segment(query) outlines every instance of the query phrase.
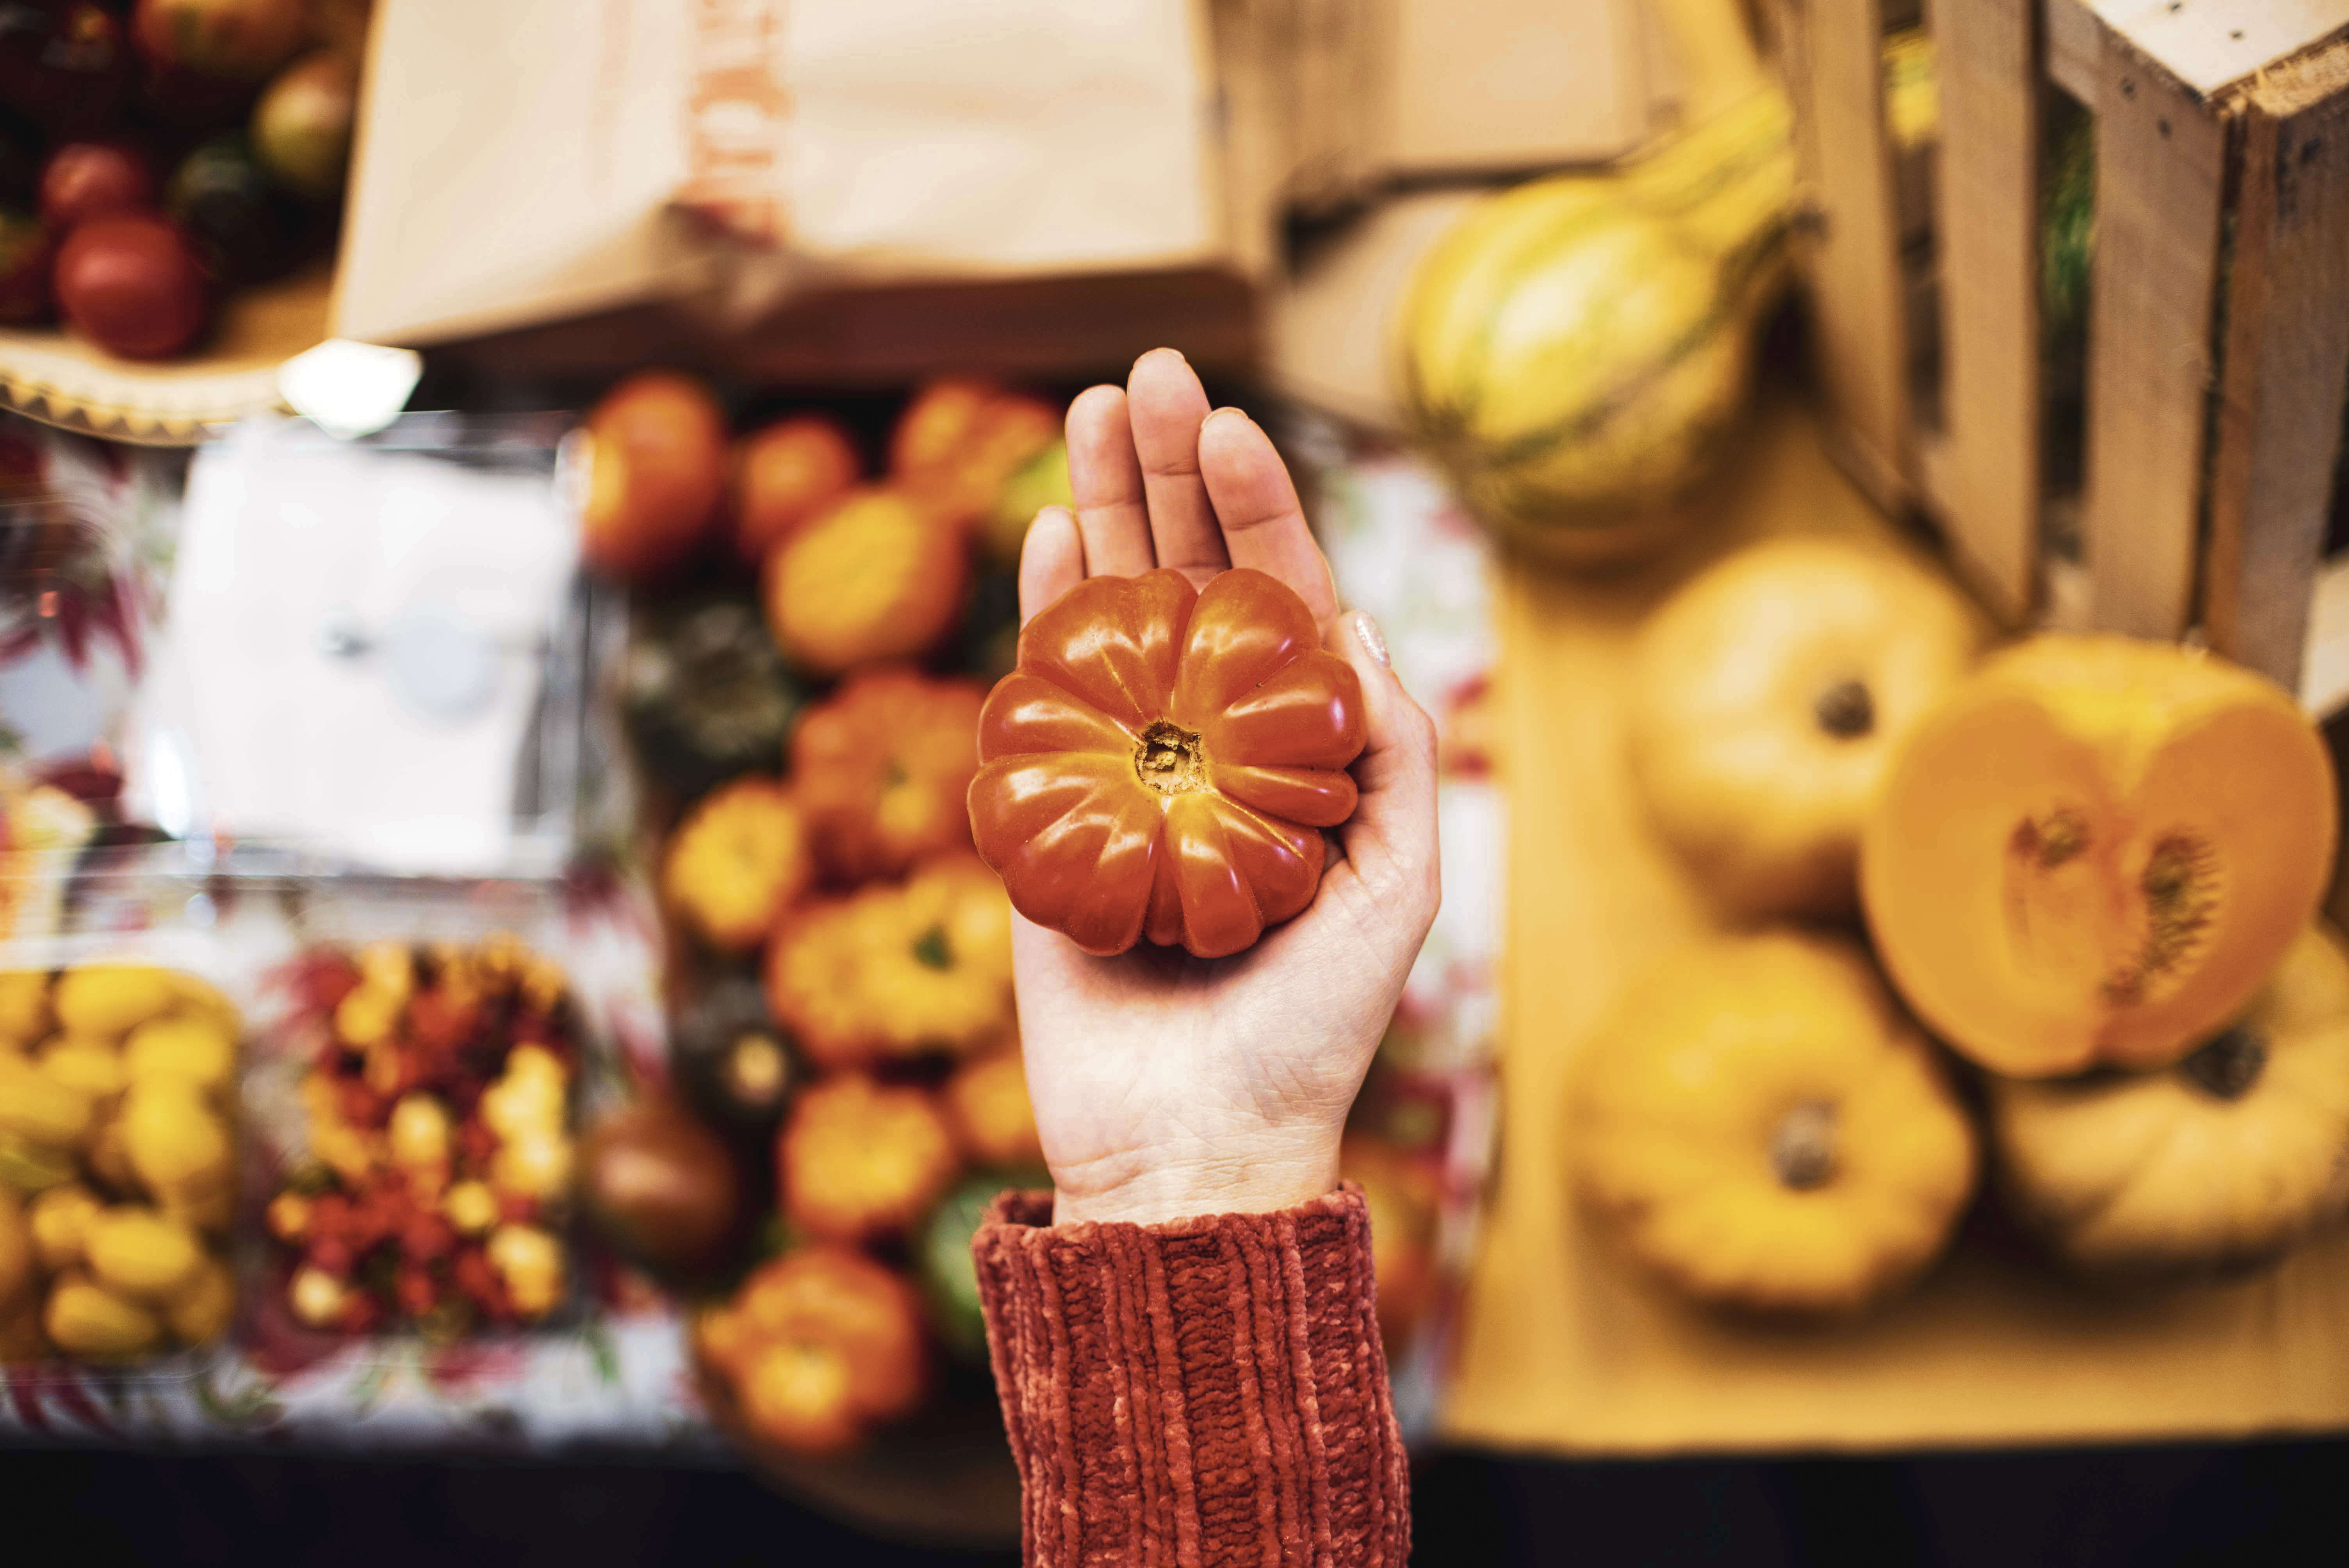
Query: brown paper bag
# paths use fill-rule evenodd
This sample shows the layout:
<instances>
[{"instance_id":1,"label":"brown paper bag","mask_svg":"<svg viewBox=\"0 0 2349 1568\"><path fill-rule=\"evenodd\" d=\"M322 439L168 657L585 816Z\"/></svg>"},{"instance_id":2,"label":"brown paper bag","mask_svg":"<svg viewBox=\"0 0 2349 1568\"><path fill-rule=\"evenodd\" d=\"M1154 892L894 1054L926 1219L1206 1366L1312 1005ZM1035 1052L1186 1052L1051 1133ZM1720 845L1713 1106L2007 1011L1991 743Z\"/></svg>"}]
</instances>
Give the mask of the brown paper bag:
<instances>
[{"instance_id":1,"label":"brown paper bag","mask_svg":"<svg viewBox=\"0 0 2349 1568\"><path fill-rule=\"evenodd\" d=\"M690 5L629 0L384 0L378 11L337 296L336 331L371 341L424 345L657 299L710 303L846 282L999 278L1239 265L1223 192L1203 0L696 0Z\"/></svg>"}]
</instances>

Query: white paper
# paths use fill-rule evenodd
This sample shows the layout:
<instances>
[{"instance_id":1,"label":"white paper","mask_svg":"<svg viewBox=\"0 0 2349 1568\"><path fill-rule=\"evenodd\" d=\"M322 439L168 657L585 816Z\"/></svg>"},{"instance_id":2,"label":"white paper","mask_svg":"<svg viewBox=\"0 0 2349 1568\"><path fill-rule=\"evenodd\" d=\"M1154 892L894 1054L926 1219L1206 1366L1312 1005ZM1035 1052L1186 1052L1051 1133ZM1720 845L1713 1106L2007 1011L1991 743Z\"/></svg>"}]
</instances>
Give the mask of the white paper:
<instances>
[{"instance_id":1,"label":"white paper","mask_svg":"<svg viewBox=\"0 0 2349 1568\"><path fill-rule=\"evenodd\" d=\"M486 874L512 869L517 769L538 696L544 644L561 612L576 562L576 532L545 477L479 471L419 456L323 443L311 432L274 422L254 425L200 452L190 473L184 529L170 592L169 626L137 717L126 769L133 805L171 832L281 841L392 872Z\"/></svg>"}]
</instances>

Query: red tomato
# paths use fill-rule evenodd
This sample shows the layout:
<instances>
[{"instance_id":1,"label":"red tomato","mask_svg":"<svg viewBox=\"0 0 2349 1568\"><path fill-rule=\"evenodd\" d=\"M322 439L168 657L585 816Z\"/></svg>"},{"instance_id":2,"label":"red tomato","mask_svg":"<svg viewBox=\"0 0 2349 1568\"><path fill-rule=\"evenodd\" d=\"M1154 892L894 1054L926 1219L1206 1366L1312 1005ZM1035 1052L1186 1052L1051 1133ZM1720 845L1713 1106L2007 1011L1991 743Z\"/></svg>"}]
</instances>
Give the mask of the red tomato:
<instances>
[{"instance_id":1,"label":"red tomato","mask_svg":"<svg viewBox=\"0 0 2349 1568\"><path fill-rule=\"evenodd\" d=\"M705 385L690 377L664 370L633 375L605 394L586 420L587 491L582 507L583 551L590 567L628 580L656 577L674 567L698 547L717 514L725 482L726 437L723 415Z\"/></svg>"},{"instance_id":2,"label":"red tomato","mask_svg":"<svg viewBox=\"0 0 2349 1568\"><path fill-rule=\"evenodd\" d=\"M776 421L738 442L732 458L736 548L745 561L759 562L778 543L840 499L857 481L862 465L850 438L836 421L823 415L801 415Z\"/></svg>"},{"instance_id":3,"label":"red tomato","mask_svg":"<svg viewBox=\"0 0 2349 1568\"><path fill-rule=\"evenodd\" d=\"M996 686L980 717L980 770L968 795L976 844L1022 914L1102 956L1124 952L1143 937L1210 958L1237 953L1311 903L1324 865L1322 830L1346 820L1358 799L1348 768L1365 744L1359 682L1348 664L1322 648L1313 615L1298 595L1267 573L1234 568L1195 593L1180 573L1163 568L1132 579L1095 577L1074 588L1022 629L1017 669Z\"/></svg>"},{"instance_id":4,"label":"red tomato","mask_svg":"<svg viewBox=\"0 0 2349 1568\"><path fill-rule=\"evenodd\" d=\"M112 353L130 358L166 357L188 346L201 334L210 313L209 291L195 254L179 228L158 214L119 213L85 220L66 238L55 263L54 291L58 311L71 325Z\"/></svg>"},{"instance_id":5,"label":"red tomato","mask_svg":"<svg viewBox=\"0 0 2349 1568\"><path fill-rule=\"evenodd\" d=\"M44 221L61 232L87 218L152 207L156 201L157 183L151 164L140 150L121 141L70 141L57 148L49 158L40 177L39 205Z\"/></svg>"},{"instance_id":6,"label":"red tomato","mask_svg":"<svg viewBox=\"0 0 2349 1568\"><path fill-rule=\"evenodd\" d=\"M158 67L184 68L202 76L242 81L258 81L287 60L303 42L309 24L304 0L140 0L134 22L135 35L142 50Z\"/></svg>"}]
</instances>

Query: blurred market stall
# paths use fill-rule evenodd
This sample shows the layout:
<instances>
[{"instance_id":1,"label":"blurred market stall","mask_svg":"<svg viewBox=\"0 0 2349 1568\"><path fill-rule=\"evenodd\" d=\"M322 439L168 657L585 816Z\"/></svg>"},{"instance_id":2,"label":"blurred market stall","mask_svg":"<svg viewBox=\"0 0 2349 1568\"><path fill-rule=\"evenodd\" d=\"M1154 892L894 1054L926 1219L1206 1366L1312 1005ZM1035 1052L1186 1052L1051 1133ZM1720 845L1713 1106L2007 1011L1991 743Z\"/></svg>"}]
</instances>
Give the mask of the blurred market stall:
<instances>
[{"instance_id":1,"label":"blurred market stall","mask_svg":"<svg viewBox=\"0 0 2349 1568\"><path fill-rule=\"evenodd\" d=\"M2331 924L2340 790L2330 745L2349 323L2333 259L2349 243L2340 6L2294 33L2241 5L2248 40L2072 0L2011 8L1878 3L1618 5L709 3L683 15L409 0L364 6L149 0L46 8L44 27L151 67L104 126L41 119L52 60L0 98L39 125L53 173L87 131L139 223L203 235L173 198L244 124L269 210L305 212L319 292L284 346L239 335L273 287L202 271L220 325L173 367L129 358L58 284L61 325L0 335L0 390L55 425L197 449L142 452L7 418L0 440L0 1332L10 1437L739 1450L791 1487L880 1529L1000 1540L1018 1519L967 1243L994 1191L1043 1181L1009 976L1010 903L969 830L980 704L1018 657L1015 563L1038 508L1068 502L1067 398L1165 342L1264 420L1290 460L1344 602L1371 612L1439 731L1444 903L1350 1124L1344 1162L1373 1210L1382 1332L1409 1436L1548 1454L1857 1449L2220 1435L2349 1426L2341 1303L2349 1260L2349 962ZM325 256L326 115L302 59L365 60L340 249ZM2145 263L2147 211L2211 242L2184 281ZM2201 345L2191 376L2132 360L2148 341Z\"/></svg>"}]
</instances>

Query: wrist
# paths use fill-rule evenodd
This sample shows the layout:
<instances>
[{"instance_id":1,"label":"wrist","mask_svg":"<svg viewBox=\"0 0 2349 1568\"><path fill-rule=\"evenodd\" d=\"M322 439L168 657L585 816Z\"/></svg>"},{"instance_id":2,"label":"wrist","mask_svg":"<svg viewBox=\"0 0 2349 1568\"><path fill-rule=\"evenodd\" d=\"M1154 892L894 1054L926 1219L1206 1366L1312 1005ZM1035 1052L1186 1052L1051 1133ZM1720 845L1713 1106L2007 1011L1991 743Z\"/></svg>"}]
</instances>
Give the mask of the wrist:
<instances>
[{"instance_id":1,"label":"wrist","mask_svg":"<svg viewBox=\"0 0 2349 1568\"><path fill-rule=\"evenodd\" d=\"M1153 1224L1199 1215L1271 1212L1290 1208L1335 1190L1339 1182L1339 1130L1307 1134L1226 1140L1215 1147L1134 1150L1071 1167L1055 1166L1054 1225L1105 1221Z\"/></svg>"}]
</instances>

